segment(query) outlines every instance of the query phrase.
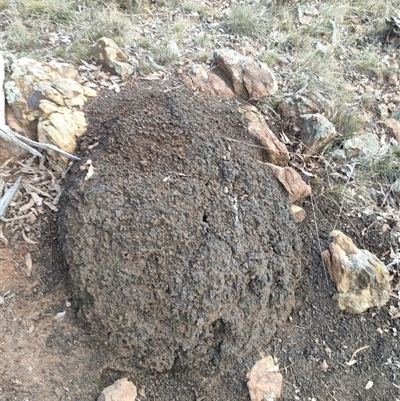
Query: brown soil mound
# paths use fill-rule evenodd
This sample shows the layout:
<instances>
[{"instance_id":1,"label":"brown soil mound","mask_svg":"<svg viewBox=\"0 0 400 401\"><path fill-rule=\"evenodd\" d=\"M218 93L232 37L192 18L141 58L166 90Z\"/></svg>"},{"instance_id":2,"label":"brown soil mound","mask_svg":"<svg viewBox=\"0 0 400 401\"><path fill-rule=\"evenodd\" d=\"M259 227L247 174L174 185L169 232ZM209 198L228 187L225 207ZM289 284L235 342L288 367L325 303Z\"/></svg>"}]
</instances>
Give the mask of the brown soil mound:
<instances>
[{"instance_id":1,"label":"brown soil mound","mask_svg":"<svg viewBox=\"0 0 400 401\"><path fill-rule=\"evenodd\" d=\"M186 89L165 92L163 86L144 82L126 88L120 93L101 97L95 101L96 112L91 113L91 126L82 144L83 148L98 140L99 145L84 155L92 160L95 171L94 176L85 182L85 172L72 174L65 193L60 222L65 254L81 310L97 336L107 340L128 365L160 372L185 368L211 370L223 363L225 371L233 371L238 360L246 358L268 344L276 329L276 325L288 317L294 302L294 289L302 268L301 241L288 208L287 198L267 166L259 162L264 155L244 126L237 110L238 103L198 97Z\"/></svg>"}]
</instances>

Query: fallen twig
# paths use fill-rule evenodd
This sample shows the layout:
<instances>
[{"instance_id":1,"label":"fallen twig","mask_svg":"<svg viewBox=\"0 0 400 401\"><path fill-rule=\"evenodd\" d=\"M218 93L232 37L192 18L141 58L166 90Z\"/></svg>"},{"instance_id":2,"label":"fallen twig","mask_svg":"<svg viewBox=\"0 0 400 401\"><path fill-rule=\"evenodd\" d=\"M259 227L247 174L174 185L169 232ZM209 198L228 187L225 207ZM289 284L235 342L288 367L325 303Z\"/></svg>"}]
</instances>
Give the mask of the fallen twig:
<instances>
[{"instance_id":1,"label":"fallen twig","mask_svg":"<svg viewBox=\"0 0 400 401\"><path fill-rule=\"evenodd\" d=\"M19 146L27 150L35 156L42 157L42 154L33 148L32 146L42 149L47 150L51 150L59 153L73 160L80 160L80 158L64 151L56 146L51 144L41 143L32 140L12 131L7 125L2 124L0 127L0 137L5 140L14 143Z\"/></svg>"},{"instance_id":2,"label":"fallen twig","mask_svg":"<svg viewBox=\"0 0 400 401\"><path fill-rule=\"evenodd\" d=\"M18 190L21 182L22 177L19 177L12 187L8 189L0 200L0 217L2 217L15 194Z\"/></svg>"},{"instance_id":3,"label":"fallen twig","mask_svg":"<svg viewBox=\"0 0 400 401\"><path fill-rule=\"evenodd\" d=\"M356 363L355 356L361 351L370 348L370 345L369 345L362 347L356 350L352 355L349 361L350 362L344 362L349 366L351 366Z\"/></svg>"}]
</instances>

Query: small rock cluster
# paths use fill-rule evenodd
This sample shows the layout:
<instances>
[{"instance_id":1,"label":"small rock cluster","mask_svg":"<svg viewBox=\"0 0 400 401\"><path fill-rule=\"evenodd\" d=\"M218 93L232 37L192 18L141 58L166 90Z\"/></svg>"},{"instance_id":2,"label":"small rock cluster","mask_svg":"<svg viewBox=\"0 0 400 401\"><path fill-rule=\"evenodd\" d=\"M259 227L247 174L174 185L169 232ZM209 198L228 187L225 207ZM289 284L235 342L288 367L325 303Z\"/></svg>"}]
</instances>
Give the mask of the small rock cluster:
<instances>
[{"instance_id":1,"label":"small rock cluster","mask_svg":"<svg viewBox=\"0 0 400 401\"><path fill-rule=\"evenodd\" d=\"M76 146L76 139L86 131L87 123L82 108L88 98L98 95L93 89L80 85L76 80L77 72L72 65L57 62L43 63L27 58L21 58L12 65L12 74L4 86L7 102L13 115L21 125L12 127L23 133L30 138L43 143L49 143L57 146L68 153L74 153ZM67 158L55 152L49 152L49 158L52 168L58 172L66 168Z\"/></svg>"},{"instance_id":2,"label":"small rock cluster","mask_svg":"<svg viewBox=\"0 0 400 401\"><path fill-rule=\"evenodd\" d=\"M77 139L87 130L87 123L82 109L88 99L97 96L96 90L77 82L78 71L71 65L54 61L46 63L24 57L14 62L11 67L12 73L4 86L8 106L6 119L9 126L16 131L33 140L54 145L66 152L71 154L75 152ZM105 69L126 79L135 72L136 60L129 57L109 38L100 38L94 50L94 56ZM63 171L69 162L67 158L53 151L48 151L50 165L56 171ZM6 159L22 152L12 147L7 143L1 147L0 157Z\"/></svg>"},{"instance_id":3,"label":"small rock cluster","mask_svg":"<svg viewBox=\"0 0 400 401\"><path fill-rule=\"evenodd\" d=\"M215 72L211 70L206 70L204 66L194 64L183 74L183 78L187 85L210 95L231 98L236 95L248 100L258 100L275 93L278 88L277 80L272 70L264 63L258 62L231 49L222 49L214 53L214 58L220 70ZM311 189L303 180L300 175L291 167L287 167L290 159L287 147L275 134L267 124L264 116L251 104L238 109L247 125L249 133L256 137L267 152L271 168L277 178L288 192L290 200L294 202L311 194ZM304 123L305 141L311 152L319 151L335 137L336 133L332 124L323 115L303 115ZM305 217L305 211L300 207L293 204L291 208L295 222L302 222ZM292 108L285 111L289 115L298 116L298 111Z\"/></svg>"}]
</instances>

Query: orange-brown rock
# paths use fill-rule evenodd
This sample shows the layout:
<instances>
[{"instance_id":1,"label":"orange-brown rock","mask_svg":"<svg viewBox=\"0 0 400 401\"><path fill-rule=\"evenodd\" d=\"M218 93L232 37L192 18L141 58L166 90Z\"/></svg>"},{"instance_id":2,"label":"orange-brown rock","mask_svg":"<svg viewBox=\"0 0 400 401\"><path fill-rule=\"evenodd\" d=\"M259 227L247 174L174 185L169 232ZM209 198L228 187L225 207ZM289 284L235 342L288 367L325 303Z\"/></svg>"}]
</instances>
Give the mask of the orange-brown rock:
<instances>
[{"instance_id":1,"label":"orange-brown rock","mask_svg":"<svg viewBox=\"0 0 400 401\"><path fill-rule=\"evenodd\" d=\"M276 92L278 88L277 81L273 72L265 63L257 63L253 58L241 55L241 54L231 49L222 49L214 52L214 57L217 63L229 78L236 94L244 98L248 98L259 99L263 97L268 96Z\"/></svg>"},{"instance_id":2,"label":"orange-brown rock","mask_svg":"<svg viewBox=\"0 0 400 401\"><path fill-rule=\"evenodd\" d=\"M279 399L282 393L282 375L278 370L271 356L267 356L256 362L250 371L246 376L248 380L247 384L249 391L251 401L273 401Z\"/></svg>"},{"instance_id":3,"label":"orange-brown rock","mask_svg":"<svg viewBox=\"0 0 400 401\"><path fill-rule=\"evenodd\" d=\"M303 181L299 173L291 167L280 167L270 163L267 163L272 169L275 175L279 181L284 187L288 193L290 201L293 203L302 198L308 197L311 193L311 187Z\"/></svg>"},{"instance_id":4,"label":"orange-brown rock","mask_svg":"<svg viewBox=\"0 0 400 401\"><path fill-rule=\"evenodd\" d=\"M18 158L28 154L29 152L18 145L8 141L4 140L0 140L0 164L4 163L7 160L12 157ZM5 116L6 124L9 128L16 132L20 134L25 135L25 131L24 129L14 115L11 108L7 105L5 111Z\"/></svg>"},{"instance_id":5,"label":"orange-brown rock","mask_svg":"<svg viewBox=\"0 0 400 401\"><path fill-rule=\"evenodd\" d=\"M389 118L385 120L380 123L387 129L388 133L398 141L400 141L400 121L397 120L393 118Z\"/></svg>"},{"instance_id":6,"label":"orange-brown rock","mask_svg":"<svg viewBox=\"0 0 400 401\"><path fill-rule=\"evenodd\" d=\"M233 98L235 95L234 91L227 84L224 80L214 73L203 66L194 64L183 74L184 81L193 89L197 89L204 93L214 96L217 96L227 98Z\"/></svg>"},{"instance_id":7,"label":"orange-brown rock","mask_svg":"<svg viewBox=\"0 0 400 401\"><path fill-rule=\"evenodd\" d=\"M278 165L286 165L289 161L289 153L284 143L280 141L270 129L265 122L265 120L261 114L257 110L254 106L248 105L249 106L240 107L238 110L243 116L248 123L248 128L249 132L258 138L263 147L264 146L267 153L269 162Z\"/></svg>"}]
</instances>

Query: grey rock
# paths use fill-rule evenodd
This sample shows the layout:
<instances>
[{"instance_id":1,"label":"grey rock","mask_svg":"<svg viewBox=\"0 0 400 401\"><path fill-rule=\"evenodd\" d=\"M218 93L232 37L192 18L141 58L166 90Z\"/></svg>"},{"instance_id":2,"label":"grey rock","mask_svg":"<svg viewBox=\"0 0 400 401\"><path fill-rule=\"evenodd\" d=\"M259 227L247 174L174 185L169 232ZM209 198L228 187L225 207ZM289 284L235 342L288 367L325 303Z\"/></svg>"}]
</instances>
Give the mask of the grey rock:
<instances>
[{"instance_id":1,"label":"grey rock","mask_svg":"<svg viewBox=\"0 0 400 401\"><path fill-rule=\"evenodd\" d=\"M377 155L380 149L380 145L378 136L371 132L366 132L344 141L343 142L343 149L346 155L346 159L359 159L367 157L373 157Z\"/></svg>"},{"instance_id":2,"label":"grey rock","mask_svg":"<svg viewBox=\"0 0 400 401\"><path fill-rule=\"evenodd\" d=\"M303 143L308 147L305 151L306 154L318 153L338 135L334 126L327 118L317 112L316 114L304 114L300 116L302 123L301 132L301 136Z\"/></svg>"},{"instance_id":3,"label":"grey rock","mask_svg":"<svg viewBox=\"0 0 400 401\"><path fill-rule=\"evenodd\" d=\"M396 109L391 115L391 118L396 119L394 120L400 121L400 109Z\"/></svg>"}]
</instances>

